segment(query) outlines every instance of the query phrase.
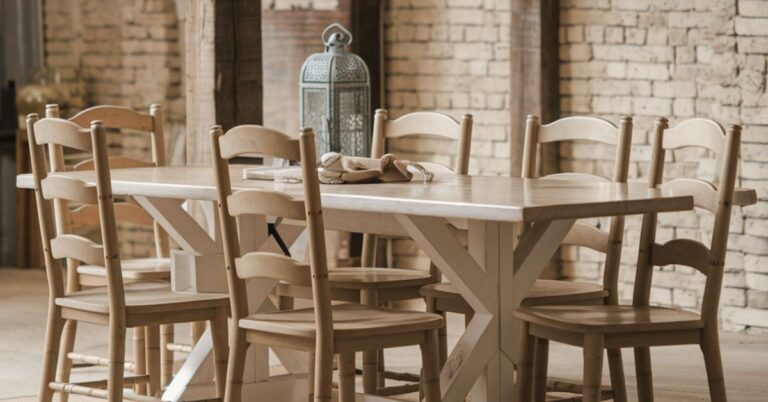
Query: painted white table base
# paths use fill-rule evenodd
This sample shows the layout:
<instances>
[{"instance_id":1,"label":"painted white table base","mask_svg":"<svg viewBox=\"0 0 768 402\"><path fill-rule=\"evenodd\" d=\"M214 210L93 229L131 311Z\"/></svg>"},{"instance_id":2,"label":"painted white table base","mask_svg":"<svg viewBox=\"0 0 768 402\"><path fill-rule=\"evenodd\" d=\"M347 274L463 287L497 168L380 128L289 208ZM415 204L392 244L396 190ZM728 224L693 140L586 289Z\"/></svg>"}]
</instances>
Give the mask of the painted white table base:
<instances>
[{"instance_id":1,"label":"painted white table base","mask_svg":"<svg viewBox=\"0 0 768 402\"><path fill-rule=\"evenodd\" d=\"M520 303L573 224L575 220L544 221L534 224L517 243L522 224L481 221L469 221L469 249L464 249L449 229L445 219L419 216L396 215L396 220L456 287L477 312L450 355L441 375L443 401L460 400L471 391L475 401L513 400L514 360L517 334L510 314ZM246 394L280 396L279 400L303 400L306 396L306 357L298 352L279 350L274 351L292 375L269 378L267 347L252 345L249 349L248 367L245 377ZM151 213L184 251L202 255L221 255L220 241L195 222L178 201L141 197L137 197L139 203ZM206 331L163 394L163 401L173 401L209 398L213 393L210 332ZM257 250L267 243L265 220L239 223L241 228L252 232L241 232L243 250ZM273 283L249 282L249 303L261 311L275 309L268 296ZM196 278L205 282L209 276L224 276L223 266L197 267L199 273L206 272L206 278ZM361 396L362 400L388 400L377 396ZM293 231L286 240L290 245L299 232ZM217 228L216 219L210 218L208 227ZM266 247L274 249L275 245L270 243ZM513 291L501 292L501 288ZM327 226L334 227L332 220ZM194 261L208 261L199 258Z\"/></svg>"}]
</instances>

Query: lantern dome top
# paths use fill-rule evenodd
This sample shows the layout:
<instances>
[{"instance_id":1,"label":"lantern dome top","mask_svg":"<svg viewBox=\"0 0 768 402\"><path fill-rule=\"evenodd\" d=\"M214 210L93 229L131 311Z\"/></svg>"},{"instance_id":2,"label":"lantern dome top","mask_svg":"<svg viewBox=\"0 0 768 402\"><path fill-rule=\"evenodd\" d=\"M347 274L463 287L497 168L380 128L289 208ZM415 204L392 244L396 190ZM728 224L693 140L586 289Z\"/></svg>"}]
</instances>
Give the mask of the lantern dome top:
<instances>
[{"instance_id":1,"label":"lantern dome top","mask_svg":"<svg viewBox=\"0 0 768 402\"><path fill-rule=\"evenodd\" d=\"M345 47L352 43L352 35L348 30L339 24L335 23L327 27L321 35L325 48L325 52L312 54L304 63L301 70L301 82L306 83L325 83L329 84L344 83L357 83L366 84L369 80L369 72L363 60L358 56L347 51Z\"/></svg>"}]
</instances>

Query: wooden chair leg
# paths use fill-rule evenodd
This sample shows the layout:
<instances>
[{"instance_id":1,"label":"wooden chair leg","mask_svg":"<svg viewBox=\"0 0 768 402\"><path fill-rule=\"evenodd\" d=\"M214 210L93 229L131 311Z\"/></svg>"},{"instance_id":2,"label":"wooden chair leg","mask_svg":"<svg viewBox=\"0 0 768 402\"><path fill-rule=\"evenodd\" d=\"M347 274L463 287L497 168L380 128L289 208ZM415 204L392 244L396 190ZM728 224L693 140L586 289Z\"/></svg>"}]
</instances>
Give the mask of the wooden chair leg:
<instances>
[{"instance_id":1,"label":"wooden chair leg","mask_svg":"<svg viewBox=\"0 0 768 402\"><path fill-rule=\"evenodd\" d=\"M705 364L709 387L711 401L716 402L726 402L727 398L719 344L719 338L715 330L713 334L704 333L704 340L700 346L704 357Z\"/></svg>"},{"instance_id":2,"label":"wooden chair leg","mask_svg":"<svg viewBox=\"0 0 768 402\"><path fill-rule=\"evenodd\" d=\"M161 378L161 385L164 387L168 385L172 379L174 368L174 352L168 349L168 345L174 341L174 324L167 324L161 326Z\"/></svg>"},{"instance_id":3,"label":"wooden chair leg","mask_svg":"<svg viewBox=\"0 0 768 402\"><path fill-rule=\"evenodd\" d=\"M193 347L196 344L202 336L206 328L205 321L200 321L196 322L192 322L190 325L191 337L191 343Z\"/></svg>"},{"instance_id":4,"label":"wooden chair leg","mask_svg":"<svg viewBox=\"0 0 768 402\"><path fill-rule=\"evenodd\" d=\"M376 394L378 387L377 373L378 371L378 350L367 350L362 352L363 354L363 389L365 394ZM374 307L378 306L378 291L365 289L361 291L361 304Z\"/></svg>"},{"instance_id":5,"label":"wooden chair leg","mask_svg":"<svg viewBox=\"0 0 768 402\"><path fill-rule=\"evenodd\" d=\"M65 324L58 307L53 307L49 309L44 350L43 367L38 402L51 402L53 398L53 392L48 385L56 379L56 369L58 361L62 334Z\"/></svg>"},{"instance_id":6,"label":"wooden chair leg","mask_svg":"<svg viewBox=\"0 0 768 402\"><path fill-rule=\"evenodd\" d=\"M155 396L159 393L161 380L160 373L161 364L160 363L160 340L159 325L153 325L145 327L146 351L146 371L149 375L150 380L147 386L147 394L151 396Z\"/></svg>"},{"instance_id":7,"label":"wooden chair leg","mask_svg":"<svg viewBox=\"0 0 768 402\"><path fill-rule=\"evenodd\" d=\"M529 323L523 322L520 326L519 357L516 387L517 402L527 402L531 401L533 381L533 364L536 338L530 335L529 330Z\"/></svg>"},{"instance_id":8,"label":"wooden chair leg","mask_svg":"<svg viewBox=\"0 0 768 402\"><path fill-rule=\"evenodd\" d=\"M308 397L309 395L308 402L314 402L314 383L315 375L314 377L315 363L315 353L309 353L308 372L308 390L309 388Z\"/></svg>"},{"instance_id":9,"label":"wooden chair leg","mask_svg":"<svg viewBox=\"0 0 768 402\"><path fill-rule=\"evenodd\" d=\"M339 402L355 402L355 353L344 353L338 355L339 379Z\"/></svg>"},{"instance_id":10,"label":"wooden chair leg","mask_svg":"<svg viewBox=\"0 0 768 402\"><path fill-rule=\"evenodd\" d=\"M147 374L146 361L146 354L145 329L142 327L134 327L132 333L132 338L134 359L135 375L142 375ZM147 395L147 384L141 383L143 384L135 384L133 387L135 393L142 395Z\"/></svg>"},{"instance_id":11,"label":"wooden chair leg","mask_svg":"<svg viewBox=\"0 0 768 402\"><path fill-rule=\"evenodd\" d=\"M377 359L377 385L378 389L384 388L386 385L385 367L384 354L384 349L378 350Z\"/></svg>"},{"instance_id":12,"label":"wooden chair leg","mask_svg":"<svg viewBox=\"0 0 768 402\"><path fill-rule=\"evenodd\" d=\"M653 402L653 386L651 362L650 349L647 347L643 347L634 349L638 400L646 402Z\"/></svg>"},{"instance_id":13,"label":"wooden chair leg","mask_svg":"<svg viewBox=\"0 0 768 402\"><path fill-rule=\"evenodd\" d=\"M608 349L607 352L613 396L613 402L627 402L627 395L621 350L622 349Z\"/></svg>"},{"instance_id":14,"label":"wooden chair leg","mask_svg":"<svg viewBox=\"0 0 768 402\"><path fill-rule=\"evenodd\" d=\"M124 325L117 325L111 324L109 328L109 355L108 384L107 389L109 402L123 402L124 373L125 353L126 329Z\"/></svg>"},{"instance_id":15,"label":"wooden chair leg","mask_svg":"<svg viewBox=\"0 0 768 402\"><path fill-rule=\"evenodd\" d=\"M440 374L438 342L438 337L437 330L431 330L425 332L425 341L421 346L422 365L421 384L421 388L424 394L424 398L425 402L439 402L441 399L441 394L439 378Z\"/></svg>"},{"instance_id":16,"label":"wooden chair leg","mask_svg":"<svg viewBox=\"0 0 768 402\"><path fill-rule=\"evenodd\" d=\"M224 402L241 402L244 369L245 363L245 357L248 347L245 336L245 331L236 327L232 332L231 342L229 346L229 354L226 379L225 395Z\"/></svg>"},{"instance_id":17,"label":"wooden chair leg","mask_svg":"<svg viewBox=\"0 0 768 402\"><path fill-rule=\"evenodd\" d=\"M315 353L314 372L314 402L332 402L334 355L333 354L321 349ZM375 370L373 372L375 375Z\"/></svg>"},{"instance_id":18,"label":"wooden chair leg","mask_svg":"<svg viewBox=\"0 0 768 402\"><path fill-rule=\"evenodd\" d=\"M210 324L213 348L214 366L214 373L216 388L216 394L218 398L224 398L226 383L227 366L228 328L228 314L226 308L217 308L213 319Z\"/></svg>"},{"instance_id":19,"label":"wooden chair leg","mask_svg":"<svg viewBox=\"0 0 768 402\"><path fill-rule=\"evenodd\" d=\"M584 334L584 343L583 356L584 360L583 379L583 402L599 402L601 399L601 386L604 346L604 338L602 334Z\"/></svg>"},{"instance_id":20,"label":"wooden chair leg","mask_svg":"<svg viewBox=\"0 0 768 402\"><path fill-rule=\"evenodd\" d=\"M439 360L440 367L443 367L447 359L448 354L447 349L447 330L446 325L444 325L438 329L438 338ZM432 297L425 297L426 307L426 311L432 313L436 314L440 314L443 318L445 323L447 323L446 316L446 312L438 311L437 306L437 300Z\"/></svg>"},{"instance_id":21,"label":"wooden chair leg","mask_svg":"<svg viewBox=\"0 0 768 402\"><path fill-rule=\"evenodd\" d=\"M541 338L536 338L535 350L534 369L533 394L534 401L539 402L546 402L546 390L548 366L549 348L549 340Z\"/></svg>"},{"instance_id":22,"label":"wooden chair leg","mask_svg":"<svg viewBox=\"0 0 768 402\"><path fill-rule=\"evenodd\" d=\"M61 336L61 344L60 348L61 352L58 359L57 382L69 383L73 364L71 359L68 357L68 353L73 352L75 342L77 327L77 322L73 320L66 320L64 324L63 332ZM62 392L59 396L59 402L68 402L69 394Z\"/></svg>"}]
</instances>

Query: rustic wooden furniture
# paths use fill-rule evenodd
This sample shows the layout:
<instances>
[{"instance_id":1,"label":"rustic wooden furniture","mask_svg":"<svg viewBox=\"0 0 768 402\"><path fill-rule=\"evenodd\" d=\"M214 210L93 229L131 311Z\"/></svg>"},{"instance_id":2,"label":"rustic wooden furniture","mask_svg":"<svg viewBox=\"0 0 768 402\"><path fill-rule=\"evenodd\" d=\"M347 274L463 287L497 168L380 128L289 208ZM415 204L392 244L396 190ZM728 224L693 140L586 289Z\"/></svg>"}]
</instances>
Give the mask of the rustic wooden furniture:
<instances>
[{"instance_id":1,"label":"rustic wooden furniture","mask_svg":"<svg viewBox=\"0 0 768 402\"><path fill-rule=\"evenodd\" d=\"M54 390L63 394L81 394L115 401L130 400L155 400L142 395L124 394L123 387L147 382L150 395L160 390L159 371L124 378L126 328L152 326L211 319L214 336L214 353L218 358L216 367L219 395L223 396L226 356L227 296L222 294L184 294L171 292L168 283L158 282L124 283L119 252L113 194L111 190L110 170L106 142L106 131L102 122L94 121L89 130L66 120L51 118L39 120L36 114L28 116L29 145L40 228L50 292L49 311L40 394L40 401L51 401ZM109 357L106 364L109 369L108 380L77 383L55 381L56 367L65 320L88 322L109 327ZM97 204L101 227L102 246L75 234L67 233L55 228L51 208L60 200L82 204ZM96 186L80 180L49 173L45 162L45 145L71 148L86 152L93 152ZM105 267L107 285L91 289L65 292L59 259L74 259L85 264Z\"/></svg>"},{"instance_id":2,"label":"rustic wooden furniture","mask_svg":"<svg viewBox=\"0 0 768 402\"><path fill-rule=\"evenodd\" d=\"M437 353L437 329L444 324L442 318L434 314L391 310L354 304L331 305L324 235L324 228L316 164L314 135L311 129L303 129L298 140L276 131L257 126L237 126L224 134L220 126L212 128L212 153L217 182L219 212L229 283L233 322L237 323L230 351L230 363L227 379L226 401L240 401L242 397L242 379L245 362L245 352L248 343L282 346L306 351L314 356L314 367L310 367L310 400L331 402L334 353L338 355L340 375L339 400L343 402L355 401L354 354L359 351L418 344L421 348L424 372L422 381L426 400L432 402L440 401ZM242 215L262 215L307 221L309 243L309 266L279 254L260 252L240 253L236 218ZM229 159L244 155L259 155L302 161L304 200L296 200L286 194L277 191L249 190L232 192L229 171ZM245 280L250 278L270 279L312 288L314 308L282 310L269 313L249 312Z\"/></svg>"},{"instance_id":3,"label":"rustic wooden furniture","mask_svg":"<svg viewBox=\"0 0 768 402\"><path fill-rule=\"evenodd\" d=\"M715 214L710 247L692 239L675 239L663 244L655 243L656 213L645 214L642 227L633 302L631 306L610 305L600 306L548 306L524 307L515 311L514 316L523 321L520 348L521 360L517 401L530 401L532 390L538 402L544 400L542 390L533 390L534 362L533 348L552 340L582 347L584 351L583 393L585 402L599 401L600 392L603 349L635 348L639 401L653 401L649 346L699 344L703 352L712 401L726 401L718 337L718 308L732 205L747 205L757 201L754 190L735 190L741 129L738 125L729 127L727 134L723 127L711 120L698 118L686 120L667 131L667 119L659 118L655 124L649 187L667 189L675 194L693 196L695 206ZM706 276L701 314L683 310L649 305L653 267L678 264L695 268ZM684 147L703 147L715 153L722 166L715 184L697 179L677 179L662 184L665 151ZM536 376L546 376L546 361L536 362ZM546 355L537 355L535 359L545 359Z\"/></svg>"},{"instance_id":4,"label":"rustic wooden furniture","mask_svg":"<svg viewBox=\"0 0 768 402\"><path fill-rule=\"evenodd\" d=\"M324 219L327 229L411 237L471 305L475 313L440 374L443 400L462 400L477 383L472 393L473 402L508 400L513 397L513 362L517 355L513 311L522 301L548 261L558 248L576 219L693 209L693 198L688 195L672 195L668 189L651 189L640 183L611 183L437 174L432 183L403 183L321 186ZM175 200L182 199L217 200L213 171L207 166L116 169L112 172L113 192L119 195L130 194L157 219L180 248L222 262L220 245ZM306 389L306 356L277 348L272 349L290 374L280 379L267 379L268 359L264 348L253 344L248 351L252 357L247 366L258 374L246 379L243 392L275 395L274 402L306 400L301 390ZM187 358L164 393L162 398L169 401L211 398L210 351L210 333L206 332ZM244 165L229 167L233 190L254 189L278 190L303 200L301 184L283 183L242 179ZM258 247L268 241L266 222L261 222L251 234L241 233L241 238ZM468 248L464 247L447 224L452 219L468 220ZM207 266L198 279L205 284L227 277L223 264ZM94 172L69 172L64 175L95 183ZM29 187L33 184L29 174L17 177L18 187ZM269 304L269 292L274 286L268 286L257 301ZM358 396L360 401L387 400L382 396ZM523 225L530 227L517 242L516 237Z\"/></svg>"},{"instance_id":5,"label":"rustic wooden furniture","mask_svg":"<svg viewBox=\"0 0 768 402\"><path fill-rule=\"evenodd\" d=\"M581 116L563 118L545 125L541 125L537 116L529 115L526 122L526 133L522 173L523 178L538 178L540 145L568 141L579 141L616 147L612 178L590 174L566 172L547 175L541 178L556 180L627 182L631 147L632 121L630 117L623 117L619 126L601 118ZM616 216L611 219L609 230L603 230L584 222L576 222L563 241L563 245L586 247L605 255L602 286L590 283L540 279L535 282L529 294L523 301L522 306L533 306L557 304L618 304L618 277L624 226L624 216ZM472 309L455 288L446 282L422 287L422 294L425 298L429 311L442 313L449 312L472 315ZM621 402L626 400L626 394L621 355L618 350L608 350L613 392L606 392L605 398ZM440 332L441 365L448 355L445 329ZM548 343L537 344L536 352L546 359ZM535 389L544 392L544 385ZM550 388L559 389L551 383ZM546 377L536 379L546 381ZM568 387L570 392L575 387Z\"/></svg>"},{"instance_id":6,"label":"rustic wooden furniture","mask_svg":"<svg viewBox=\"0 0 768 402\"><path fill-rule=\"evenodd\" d=\"M158 104L152 104L147 115L122 106L100 105L83 110L68 120L82 127L88 127L93 120L100 120L108 129L129 130L145 133L149 139L151 157L149 161L127 156L109 156L110 168L165 166L165 154L162 107ZM122 261L123 279L127 282L170 280L171 261L169 257L169 244L167 235L146 211L128 198L124 201L114 203L116 219L120 222L153 227L154 231L156 257L126 259ZM167 348L173 340L173 325L162 326L160 339L158 328L135 328L132 335L135 362L129 366L135 373L146 373L150 370L159 370L161 374L161 384L169 383L173 370L173 352ZM62 199L53 204L57 231L82 233L86 230L101 227L97 205L70 205ZM81 265L76 259L67 259L67 292L81 291L83 286L106 286L106 271L103 266ZM73 362L100 361L98 356L91 356L73 352L76 329L76 322L72 320L66 323L62 343L65 352L61 354L58 373L60 382L68 382ZM56 144L49 144L49 160L52 173L70 170L94 170L94 160L87 157L72 166L67 166L62 147ZM60 110L58 104L48 104L45 109L46 117L60 118ZM144 384L138 384L134 387L138 392L145 393ZM62 402L66 402L68 395L62 395Z\"/></svg>"}]
</instances>

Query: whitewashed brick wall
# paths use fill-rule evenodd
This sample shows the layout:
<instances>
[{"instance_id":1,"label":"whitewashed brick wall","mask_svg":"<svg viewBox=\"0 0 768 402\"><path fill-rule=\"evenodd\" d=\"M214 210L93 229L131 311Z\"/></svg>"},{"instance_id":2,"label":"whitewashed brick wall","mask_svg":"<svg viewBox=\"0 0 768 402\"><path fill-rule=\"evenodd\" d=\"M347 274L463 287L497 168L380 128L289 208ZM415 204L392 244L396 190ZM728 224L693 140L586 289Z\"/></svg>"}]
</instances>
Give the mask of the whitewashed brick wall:
<instances>
[{"instance_id":1,"label":"whitewashed brick wall","mask_svg":"<svg viewBox=\"0 0 768 402\"><path fill-rule=\"evenodd\" d=\"M45 48L46 65L60 73L65 89L62 117L69 117L82 108L102 104L119 105L146 111L151 103L160 103L164 106L166 139L183 137L185 103L181 91L181 61L179 27L175 2L171 0L46 0L44 4ZM154 252L154 248L151 229L125 225L119 230L123 256L148 256ZM110 143L116 153L149 158L149 136L125 132L111 136ZM167 148L172 148L167 139Z\"/></svg>"},{"instance_id":2,"label":"whitewashed brick wall","mask_svg":"<svg viewBox=\"0 0 768 402\"><path fill-rule=\"evenodd\" d=\"M601 0L570 0L561 2L560 54L562 114L594 114L616 121L621 114L632 115L635 121L631 174L636 180L645 180L650 152L648 132L655 116L669 116L673 125L682 118L697 116L714 118L723 124L744 124L740 186L756 188L760 201L757 206L734 209L722 300L722 320L725 329L768 334L768 166L768 95L766 91L766 57L768 53L768 1L702 0L659 1ZM656 271L652 299L657 303L695 309L699 307L703 293L703 276L686 267L669 267ZM705 214L666 214L660 218L659 241L687 235L708 243L713 219ZM612 153L577 144L561 146L561 168L608 174ZM669 177L713 175L714 163L705 152L687 150L674 153L668 160L665 175ZM564 250L562 272L565 277L599 280L601 263L600 256L579 250ZM631 297L640 221L632 218L627 225L621 278L623 299Z\"/></svg>"},{"instance_id":3,"label":"whitewashed brick wall","mask_svg":"<svg viewBox=\"0 0 768 402\"><path fill-rule=\"evenodd\" d=\"M510 0L389 0L386 5L385 22L385 40L386 106L392 119L410 112L430 110L448 114L458 119L466 112L474 116L474 135L470 168L471 174L507 174L509 170L509 111ZM392 142L389 151L413 160L430 160L454 167L456 146L453 142L427 139ZM428 268L428 260L411 241L397 241L394 246L396 266Z\"/></svg>"}]
</instances>

